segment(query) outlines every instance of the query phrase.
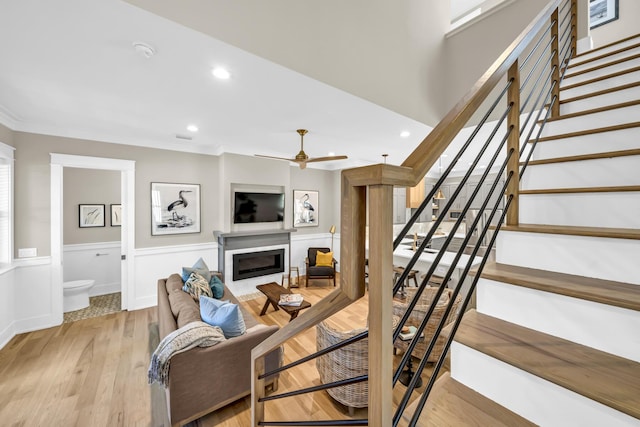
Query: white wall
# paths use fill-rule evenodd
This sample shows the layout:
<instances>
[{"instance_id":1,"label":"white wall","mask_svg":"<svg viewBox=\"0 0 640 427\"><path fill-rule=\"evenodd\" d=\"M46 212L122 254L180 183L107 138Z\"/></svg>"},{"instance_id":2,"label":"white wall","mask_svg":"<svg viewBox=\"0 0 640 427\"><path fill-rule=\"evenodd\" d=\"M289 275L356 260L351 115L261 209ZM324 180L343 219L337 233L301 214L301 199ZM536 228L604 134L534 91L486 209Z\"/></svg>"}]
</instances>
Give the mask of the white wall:
<instances>
[{"instance_id":1,"label":"white wall","mask_svg":"<svg viewBox=\"0 0 640 427\"><path fill-rule=\"evenodd\" d=\"M15 272L15 268L11 267L0 271L0 295L3 295L0 299L0 349L15 335L15 328L14 324L15 320L14 290Z\"/></svg>"},{"instance_id":2,"label":"white wall","mask_svg":"<svg viewBox=\"0 0 640 427\"><path fill-rule=\"evenodd\" d=\"M638 18L640 15L640 1L636 0L619 0L619 19L615 20L591 30L591 34L593 41L593 47L597 48L616 41L620 39L640 33L640 29L638 26Z\"/></svg>"},{"instance_id":3,"label":"white wall","mask_svg":"<svg viewBox=\"0 0 640 427\"><path fill-rule=\"evenodd\" d=\"M108 242L66 245L63 246L63 281L69 281L90 279L95 281L89 292L90 296L103 295L121 291L121 277L120 273L121 261L121 245L119 240L114 242Z\"/></svg>"}]
</instances>

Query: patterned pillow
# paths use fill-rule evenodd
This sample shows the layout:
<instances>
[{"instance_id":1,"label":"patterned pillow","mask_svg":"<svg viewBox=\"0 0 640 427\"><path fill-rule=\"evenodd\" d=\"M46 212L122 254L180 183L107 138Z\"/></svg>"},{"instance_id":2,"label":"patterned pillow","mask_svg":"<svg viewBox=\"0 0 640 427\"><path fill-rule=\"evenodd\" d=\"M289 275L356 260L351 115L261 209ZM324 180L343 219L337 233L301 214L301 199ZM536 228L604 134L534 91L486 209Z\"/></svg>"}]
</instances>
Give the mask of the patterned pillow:
<instances>
[{"instance_id":1,"label":"patterned pillow","mask_svg":"<svg viewBox=\"0 0 640 427\"><path fill-rule=\"evenodd\" d=\"M194 272L190 275L188 279L185 283L182 289L189 294L195 301L199 301L201 295L212 297L212 293L211 289L207 280L199 274Z\"/></svg>"}]
</instances>

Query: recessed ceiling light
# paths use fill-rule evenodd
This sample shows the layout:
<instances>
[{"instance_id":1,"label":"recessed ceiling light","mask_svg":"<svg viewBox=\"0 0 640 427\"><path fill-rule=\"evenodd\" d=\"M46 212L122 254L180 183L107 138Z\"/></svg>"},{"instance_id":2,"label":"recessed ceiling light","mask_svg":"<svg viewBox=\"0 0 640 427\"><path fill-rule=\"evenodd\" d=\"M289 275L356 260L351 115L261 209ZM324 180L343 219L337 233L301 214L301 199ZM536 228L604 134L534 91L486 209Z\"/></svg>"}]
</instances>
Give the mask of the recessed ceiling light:
<instances>
[{"instance_id":1,"label":"recessed ceiling light","mask_svg":"<svg viewBox=\"0 0 640 427\"><path fill-rule=\"evenodd\" d=\"M199 128L195 125L192 124L187 126L187 130L190 132L198 132Z\"/></svg>"},{"instance_id":2,"label":"recessed ceiling light","mask_svg":"<svg viewBox=\"0 0 640 427\"><path fill-rule=\"evenodd\" d=\"M410 136L412 134L408 131L402 131L400 134L401 137L405 138Z\"/></svg>"},{"instance_id":3,"label":"recessed ceiling light","mask_svg":"<svg viewBox=\"0 0 640 427\"><path fill-rule=\"evenodd\" d=\"M216 77L220 79L229 79L230 77L230 73L226 69L219 67L217 67L212 70L212 74Z\"/></svg>"}]
</instances>

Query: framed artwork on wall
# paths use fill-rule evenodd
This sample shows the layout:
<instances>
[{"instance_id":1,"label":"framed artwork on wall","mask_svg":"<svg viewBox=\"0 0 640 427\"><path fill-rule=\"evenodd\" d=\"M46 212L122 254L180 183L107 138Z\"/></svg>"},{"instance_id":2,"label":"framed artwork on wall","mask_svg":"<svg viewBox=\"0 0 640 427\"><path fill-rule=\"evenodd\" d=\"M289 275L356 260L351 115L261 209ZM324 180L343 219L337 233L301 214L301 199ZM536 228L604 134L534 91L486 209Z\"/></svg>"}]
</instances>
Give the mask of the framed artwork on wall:
<instances>
[{"instance_id":1,"label":"framed artwork on wall","mask_svg":"<svg viewBox=\"0 0 640 427\"><path fill-rule=\"evenodd\" d=\"M592 29L604 25L619 18L619 0L589 0L590 29Z\"/></svg>"},{"instance_id":2,"label":"framed artwork on wall","mask_svg":"<svg viewBox=\"0 0 640 427\"><path fill-rule=\"evenodd\" d=\"M294 210L293 223L294 227L311 227L319 225L319 192L310 190L294 190Z\"/></svg>"},{"instance_id":3,"label":"framed artwork on wall","mask_svg":"<svg viewBox=\"0 0 640 427\"><path fill-rule=\"evenodd\" d=\"M193 233L200 233L200 184L151 183L151 203L152 225L152 235L159 235Z\"/></svg>"},{"instance_id":4,"label":"framed artwork on wall","mask_svg":"<svg viewBox=\"0 0 640 427\"><path fill-rule=\"evenodd\" d=\"M122 224L121 216L122 212L122 208L121 204L112 204L110 205L111 213L110 217L111 221L111 226L114 227L121 226Z\"/></svg>"},{"instance_id":5,"label":"framed artwork on wall","mask_svg":"<svg viewBox=\"0 0 640 427\"><path fill-rule=\"evenodd\" d=\"M105 227L105 204L79 204L79 228Z\"/></svg>"}]
</instances>

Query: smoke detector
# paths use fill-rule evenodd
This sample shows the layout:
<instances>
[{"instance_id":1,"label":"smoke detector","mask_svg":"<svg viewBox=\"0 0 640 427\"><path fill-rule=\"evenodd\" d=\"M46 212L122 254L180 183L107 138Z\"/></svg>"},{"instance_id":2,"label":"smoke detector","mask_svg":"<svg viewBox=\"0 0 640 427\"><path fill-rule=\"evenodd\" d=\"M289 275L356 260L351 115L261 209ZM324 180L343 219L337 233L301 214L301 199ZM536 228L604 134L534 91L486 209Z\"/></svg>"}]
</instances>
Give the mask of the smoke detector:
<instances>
[{"instance_id":1,"label":"smoke detector","mask_svg":"<svg viewBox=\"0 0 640 427\"><path fill-rule=\"evenodd\" d=\"M155 53L155 49L148 44L143 42L134 42L133 45L134 50L140 55L148 59L152 57Z\"/></svg>"}]
</instances>

